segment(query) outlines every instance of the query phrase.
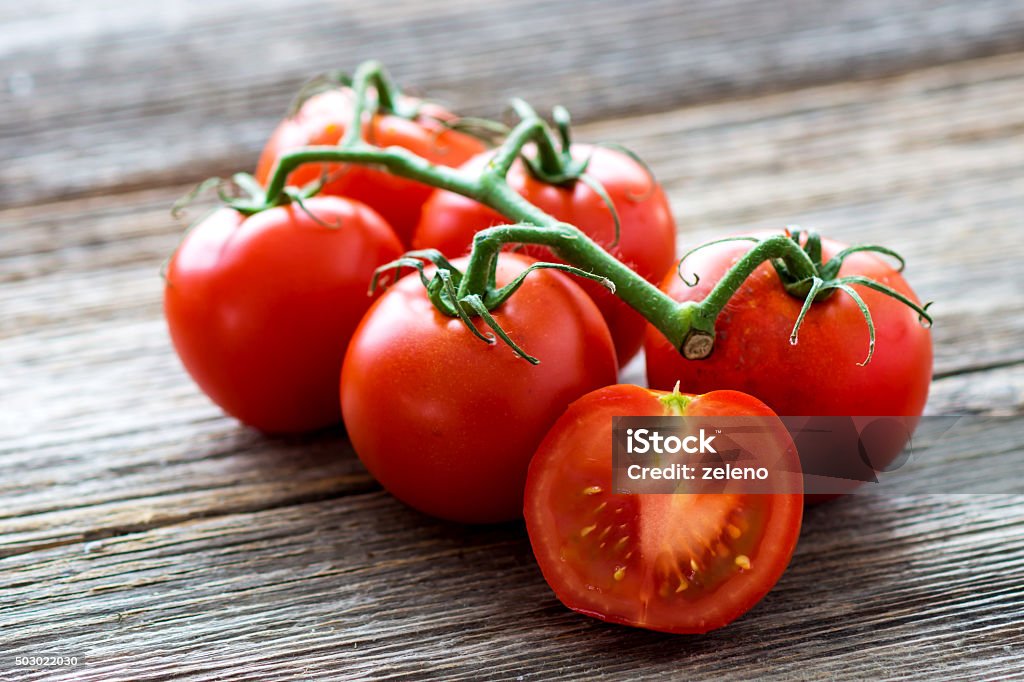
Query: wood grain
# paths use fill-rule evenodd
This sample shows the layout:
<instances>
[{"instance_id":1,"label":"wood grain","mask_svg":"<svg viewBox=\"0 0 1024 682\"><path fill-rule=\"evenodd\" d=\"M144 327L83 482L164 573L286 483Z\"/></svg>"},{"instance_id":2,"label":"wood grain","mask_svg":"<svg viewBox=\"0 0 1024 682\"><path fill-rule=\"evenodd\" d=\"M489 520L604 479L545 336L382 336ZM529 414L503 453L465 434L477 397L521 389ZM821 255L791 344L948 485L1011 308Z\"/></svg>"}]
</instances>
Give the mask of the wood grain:
<instances>
[{"instance_id":1,"label":"wood grain","mask_svg":"<svg viewBox=\"0 0 1024 682\"><path fill-rule=\"evenodd\" d=\"M878 77L927 65L1024 49L1024 3L1014 0L909 0L896 4L882 0L800 0L782 5L751 0L599 0L580 5L539 0L515 0L498 5L461 0L368 3L309 0L288 3L186 0L151 5L110 0L82 4L63 0L39 0L28 10L14 2L0 7L0 53L8 86L0 89L0 157L19 161L0 167L0 204L25 204L61 196L120 191L235 171L254 164L256 151L300 82L321 70L349 67L368 57L385 59L397 76L468 113L496 116L510 95L524 96L543 108L565 103L582 120L661 110L693 102L779 90L840 79Z\"/></svg>"},{"instance_id":2,"label":"wood grain","mask_svg":"<svg viewBox=\"0 0 1024 682\"><path fill-rule=\"evenodd\" d=\"M1024 526L1019 498L944 496L878 499L858 496L810 511L794 562L774 592L748 615L726 630L703 637L671 637L601 624L563 609L543 584L521 527L465 528L422 518L380 492L256 512L220 516L88 543L74 552L55 549L36 552L29 564L0 559L6 651L31 651L54 646L90 657L85 679L106 679L109 675L202 678L215 672L226 679L286 679L298 675L329 678L418 677L428 669L444 679L476 679L482 672L505 678L591 677L598 674L651 678L680 671L698 679L741 671L744 677L813 675L853 679L926 675L971 678L972 671L999 678L1019 672L1021 580L1024 576Z\"/></svg>"},{"instance_id":3,"label":"wood grain","mask_svg":"<svg viewBox=\"0 0 1024 682\"><path fill-rule=\"evenodd\" d=\"M669 190L685 247L727 233L800 222L843 240L886 243L908 257L907 277L924 299L936 299L936 377L928 408L931 413L1024 414L1024 242L1019 222L1024 200L1024 55L1021 49L1024 6L1013 2L801 3L791 17L762 2L638 3L627 17L611 3L595 3L585 12L523 0L494 13L467 1L342 7L311 1L243 13L238 2L169 4L161 10L106 1L104 22L70 2L0 7L0 49L10 91L0 96L0 154L17 160L0 171L0 680L222 679L493 678L884 678L1001 679L1019 676L1024 658L1024 495L940 495L856 496L810 510L792 567L772 594L734 626L705 637L671 637L605 625L564 610L542 581L521 524L471 529L424 518L387 496L363 470L340 430L291 439L265 439L222 416L188 380L169 347L160 312L159 262L174 248L182 227L167 215L168 204L204 174L246 167L294 85L313 68L352 64L368 50L388 48L399 75L480 114L513 91L542 103L567 102L583 117L579 140L621 140L644 155ZM1024 439L951 440L941 453L952 472L1020 480ZM13 655L42 653L83 655L87 663L75 670L14 670ZM20 86L16 73L29 73L33 91L16 99ZM581 38L559 42L569 15ZM295 38L322 15L311 36Z\"/></svg>"}]
</instances>

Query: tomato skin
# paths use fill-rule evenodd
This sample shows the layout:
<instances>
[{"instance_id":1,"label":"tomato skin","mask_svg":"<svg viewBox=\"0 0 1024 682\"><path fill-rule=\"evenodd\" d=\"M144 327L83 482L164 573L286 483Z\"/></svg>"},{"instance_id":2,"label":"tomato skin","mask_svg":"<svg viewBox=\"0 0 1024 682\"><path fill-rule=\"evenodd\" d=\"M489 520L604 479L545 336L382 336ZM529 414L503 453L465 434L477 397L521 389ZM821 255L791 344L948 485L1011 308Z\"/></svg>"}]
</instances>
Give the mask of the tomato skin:
<instances>
[{"instance_id":1,"label":"tomato skin","mask_svg":"<svg viewBox=\"0 0 1024 682\"><path fill-rule=\"evenodd\" d=\"M520 159L513 165L507 177L510 186L539 208L558 219L576 226L652 283L658 283L675 261L676 228L669 204L661 187L641 165L622 152L601 147L572 145L573 158L591 158L586 173L602 184L612 200L620 219L620 241L614 248L615 232L612 214L600 196L582 181L570 187L555 187L535 179ZM474 200L450 192L438 191L425 204L413 241L414 248L437 248L450 257L462 255L470 250L475 233L490 226L508 224L508 219ZM645 324L644 318L597 282L581 281L581 285L597 304L610 328L617 349L619 362L623 364L636 354L641 347ZM492 152L486 152L465 163L463 170L478 173L491 157ZM558 261L547 248L526 246L524 252L541 260Z\"/></svg>"},{"instance_id":2,"label":"tomato skin","mask_svg":"<svg viewBox=\"0 0 1024 682\"><path fill-rule=\"evenodd\" d=\"M861 367L868 351L869 335L864 317L850 296L840 291L812 306L799 331L798 345L791 345L788 339L803 302L787 294L773 268L764 263L740 288L718 317L714 352L704 360L687 361L652 327L648 328L645 343L648 383L655 388L671 388L678 380L690 390L734 389L758 396L778 414L788 416L906 416L906 435L913 431L926 403L932 373L933 351L930 331L922 326L913 310L884 294L853 284L870 309L876 329L876 346L871 362ZM685 275L691 282L695 272L700 278L696 287L689 287L672 271L660 287L677 301L702 300L734 262L749 249L749 244L733 242L710 246L687 257ZM862 275L892 287L916 302L918 298L900 274L879 256L862 252L846 257L839 276ZM894 435L887 443L874 443L870 459L879 470L897 458L908 438ZM807 495L804 500L813 504L835 498L838 491L851 492L860 481L833 478L828 494ZM825 261L846 245L830 240L822 240ZM806 457L828 463L828 453L803 452ZM859 430L868 422L856 424Z\"/></svg>"},{"instance_id":3,"label":"tomato skin","mask_svg":"<svg viewBox=\"0 0 1024 682\"><path fill-rule=\"evenodd\" d=\"M433 516L469 523L497 522L521 517L526 467L538 443L569 402L592 390L616 381L617 368L610 334L593 302L564 274L548 270L531 273L520 290L492 313L510 336L541 363L535 366L514 355L503 343L489 345L472 335L457 318L450 318L435 309L416 275L403 278L378 300L355 333L346 356L341 379L341 403L350 439L362 462L386 489L409 505ZM503 254L499 257L498 284L505 284L533 261L521 255ZM482 321L475 319L481 331L489 331Z\"/></svg>"},{"instance_id":4,"label":"tomato skin","mask_svg":"<svg viewBox=\"0 0 1024 682\"><path fill-rule=\"evenodd\" d=\"M791 346L788 339L803 302L787 293L770 264L763 264L747 280L723 310L716 323L716 342L710 358L687 361L652 327L648 328L645 343L648 381L653 388L670 389L678 380L689 390L735 389L759 397L779 415L917 416L923 413L932 374L932 345L930 331L920 324L916 313L894 299L859 285L853 285L870 309L876 329L877 340L873 358L866 366L860 366L868 353L869 335L863 315L848 294L838 292L811 307L800 329L798 343ZM700 278L696 287L687 287L673 270L660 287L677 301L701 301L733 263L751 247L749 243L733 242L710 246L691 255L685 262L687 279L691 281L695 272ZM918 302L915 294L900 274L879 256L861 252L846 257L839 276L864 275L889 286ZM843 243L823 239L825 261L844 247Z\"/></svg>"},{"instance_id":5,"label":"tomato skin","mask_svg":"<svg viewBox=\"0 0 1024 682\"><path fill-rule=\"evenodd\" d=\"M703 633L725 626L752 608L774 586L788 565L800 534L803 505L800 493L733 495L626 495L612 494L612 416L662 416L673 414L660 399L670 394L630 385L613 385L591 393L572 404L541 443L529 467L524 512L531 543L543 575L561 602L574 610L605 621L672 633ZM683 413L692 416L775 416L769 408L751 396L733 391L715 391L691 398ZM665 575L658 572L671 561L687 567L694 547L715 547L715 555L701 554L701 571L710 571L720 555L726 566L725 574L700 585L695 568L687 588L663 590ZM736 552L719 554L723 541L717 539L718 525L739 535L730 536L748 561L747 570L728 570L739 557ZM794 448L785 452L789 465L799 466ZM779 421L779 434L786 433ZM792 446L785 434L786 447Z\"/></svg>"},{"instance_id":6,"label":"tomato skin","mask_svg":"<svg viewBox=\"0 0 1024 682\"><path fill-rule=\"evenodd\" d=\"M396 146L408 149L433 163L456 167L487 147L475 137L448 128L440 122L453 120L455 115L432 103L423 103L420 118L412 120L389 114L376 115L364 128L364 138L381 147ZM337 164L328 164L327 169L333 176L320 193L349 197L363 202L378 212L392 227L405 246L410 243L423 204L433 191L431 187L378 170L354 165L343 168ZM261 184L266 185L279 158L284 154L297 148L310 145L335 145L340 141L352 117L353 95L347 88L320 93L308 99L294 116L281 121L264 148L254 174ZM324 164L305 164L291 173L288 180L291 185L301 186L319 179L324 170Z\"/></svg>"},{"instance_id":7,"label":"tomato skin","mask_svg":"<svg viewBox=\"0 0 1024 682\"><path fill-rule=\"evenodd\" d=\"M366 293L374 268L401 255L401 243L381 217L362 203L335 197L315 197L305 201L307 209L332 228L319 224L295 205L274 208L246 218L228 207L216 211L190 231L169 262L164 295L165 314L174 346L187 371L206 394L227 413L258 430L273 433L297 433L325 427L341 420L336 384L348 340L373 300Z\"/></svg>"}]
</instances>

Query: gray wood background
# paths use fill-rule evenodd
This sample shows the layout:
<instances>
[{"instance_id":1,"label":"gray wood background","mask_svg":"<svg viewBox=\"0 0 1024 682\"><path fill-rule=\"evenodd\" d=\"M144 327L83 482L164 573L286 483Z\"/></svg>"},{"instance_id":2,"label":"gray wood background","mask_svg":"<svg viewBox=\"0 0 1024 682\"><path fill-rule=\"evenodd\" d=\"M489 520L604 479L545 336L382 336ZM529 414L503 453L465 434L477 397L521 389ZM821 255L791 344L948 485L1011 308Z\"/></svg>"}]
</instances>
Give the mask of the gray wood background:
<instances>
[{"instance_id":1,"label":"gray wood background","mask_svg":"<svg viewBox=\"0 0 1024 682\"><path fill-rule=\"evenodd\" d=\"M539 0L362 3L217 0L153 3L40 0L0 4L0 558L0 680L471 678L1009 678L1024 675L1024 495L858 497L811 509L792 567L769 597L735 625L705 637L674 637L604 625L563 609L540 578L521 524L471 529L426 519L386 496L360 466L340 432L305 438L266 439L225 418L190 384L170 348L160 311L159 263L174 247L184 226L169 217L168 204L204 176L249 168L292 93L308 75L372 56L385 60L400 79L469 113L496 116L513 92L543 107L565 103L580 122L578 139L623 141L647 158L671 195L685 245L738 230L800 222L842 240L884 242L907 256L909 281L935 306L936 375L930 412L1024 415L1024 1L730 0L559 3ZM964 455L965 466L1001 477L1021 477L1020 441L985 442ZM14 655L76 654L86 661L75 669L16 669Z\"/></svg>"}]
</instances>

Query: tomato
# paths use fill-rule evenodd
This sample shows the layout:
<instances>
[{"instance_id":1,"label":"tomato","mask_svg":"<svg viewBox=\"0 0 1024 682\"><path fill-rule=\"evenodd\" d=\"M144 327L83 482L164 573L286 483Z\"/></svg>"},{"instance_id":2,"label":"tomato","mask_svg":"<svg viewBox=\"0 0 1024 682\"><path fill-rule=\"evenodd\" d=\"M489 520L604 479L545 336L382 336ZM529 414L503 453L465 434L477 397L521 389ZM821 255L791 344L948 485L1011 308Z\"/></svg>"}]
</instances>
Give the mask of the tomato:
<instances>
[{"instance_id":1,"label":"tomato","mask_svg":"<svg viewBox=\"0 0 1024 682\"><path fill-rule=\"evenodd\" d=\"M607 621L673 633L703 633L726 625L749 610L775 585L787 566L799 536L803 506L799 486L799 462L785 429L768 407L751 396L731 391L716 391L699 396L653 391L630 385L617 385L598 390L573 403L544 439L530 464L525 497L525 516L531 544L544 577L557 596L568 608ZM737 493L615 494L612 476L612 417L617 416L673 416L765 416L778 423L776 451L762 453L783 465L796 478L773 490L785 491L778 494Z\"/></svg>"},{"instance_id":2,"label":"tomato","mask_svg":"<svg viewBox=\"0 0 1024 682\"><path fill-rule=\"evenodd\" d=\"M710 358L686 361L653 327L648 329L645 344L648 381L653 388L669 388L679 381L690 390L734 389L757 396L778 414L789 416L867 416L906 417L904 428L881 439L872 434L869 459L877 472L898 457L924 408L932 374L932 347L930 331L920 324L917 313L899 301L861 285L853 285L869 308L876 328L876 345L870 362L862 366L869 349L869 333L864 316L850 295L836 290L828 299L814 303L799 329L798 344L790 345L789 338L803 301L787 293L772 266L766 263L756 270L724 308L717 321L715 346ZM747 242L728 242L703 248L685 259L685 273L688 280L699 274L698 286L688 287L673 270L662 283L662 289L678 301L701 301L736 261L751 247ZM808 502L820 502L857 487L859 480L842 474L848 465L826 451L813 451L801 442L806 469L815 469L829 477L813 484L824 494L807 495ZM838 276L863 275L888 286L917 302L917 297L896 269L876 254L861 252L846 257ZM826 261L846 245L823 239L823 256ZM854 420L856 428L864 438L868 422Z\"/></svg>"},{"instance_id":3,"label":"tomato","mask_svg":"<svg viewBox=\"0 0 1024 682\"><path fill-rule=\"evenodd\" d=\"M352 338L342 371L341 398L344 418L353 447L366 467L387 490L412 507L441 518L465 522L496 522L520 517L527 463L545 433L571 401L594 389L615 382L617 367L610 334L593 302L564 274L544 269L530 274L520 289L491 314L524 350L540 359L540 365L531 365L500 343L490 345L472 335L459 319L446 316L434 307L417 275L404 277L376 302ZM503 286L530 265L531 258L503 253L498 260L497 283ZM490 331L479 318L473 318L481 332Z\"/></svg>"},{"instance_id":4,"label":"tomato","mask_svg":"<svg viewBox=\"0 0 1024 682\"><path fill-rule=\"evenodd\" d=\"M535 178L520 159L513 165L507 177L510 186L532 203L556 218L577 227L652 283L658 283L675 261L675 225L667 199L661 187L643 166L622 152L602 147L572 145L573 158L591 158L586 172L603 186L616 209L620 222L620 240L615 246L615 226L611 211L600 195L585 183L578 181L567 187L552 186ZM425 204L413 241L414 248L437 248L450 257L467 253L476 232L491 226L509 223L506 218L474 200L449 192L437 191ZM623 364L637 353L642 343L645 321L639 314L595 281L580 281L581 285L596 302L610 328L617 350L619 362ZM493 155L486 151L465 164L462 169L477 174ZM541 260L556 260L548 249L529 245L524 252Z\"/></svg>"},{"instance_id":5,"label":"tomato","mask_svg":"<svg viewBox=\"0 0 1024 682\"><path fill-rule=\"evenodd\" d=\"M476 138L445 126L442 122L455 119L451 113L432 103L423 103L420 117L414 121L388 113L375 116L371 124L364 127L364 139L381 147L396 146L406 148L433 163L455 167L485 149L485 145ZM350 197L364 202L384 217L405 245L410 243L422 206L433 190L428 186L364 166L351 165L346 167L334 164L325 167L331 178L320 193ZM308 99L296 114L280 123L267 143L258 162L255 176L262 185L267 183L280 156L297 148L310 145L335 145L340 141L351 119L353 95L350 89L325 91ZM301 186L320 178L325 169L323 164L306 164L289 174L289 184Z\"/></svg>"},{"instance_id":6,"label":"tomato","mask_svg":"<svg viewBox=\"0 0 1024 682\"><path fill-rule=\"evenodd\" d=\"M247 218L229 208L221 208L192 229L169 261L164 297L165 313L173 342L182 363L203 391L228 414L262 431L278 433L307 431L337 423L341 419L337 383L345 348L360 319L372 303L366 292L373 270L400 255L403 247L381 216L361 203L335 197L314 197L303 202L316 220L295 204L270 209Z\"/></svg>"},{"instance_id":7,"label":"tomato","mask_svg":"<svg viewBox=\"0 0 1024 682\"><path fill-rule=\"evenodd\" d=\"M862 367L869 348L869 332L863 315L852 298L839 290L823 301L814 303L799 330L798 344L790 345L789 338L803 301L787 293L774 269L767 262L756 270L724 308L715 325L716 341L710 358L688 361L653 328L648 329L645 344L648 380L653 388L669 389L679 381L690 390L734 389L755 395L780 415L913 416L923 413L932 373L932 348L930 331L920 324L917 313L891 297L859 285L853 285L871 311L877 337L873 358ZM673 270L664 280L661 288L678 301L701 301L726 272L752 246L746 242L728 242L700 249L684 261L688 281L699 275L696 287L688 287ZM859 252L846 257L838 276L862 275L887 285L915 301L919 300L901 275L887 262L873 253ZM846 246L832 240L822 240L824 261Z\"/></svg>"}]
</instances>

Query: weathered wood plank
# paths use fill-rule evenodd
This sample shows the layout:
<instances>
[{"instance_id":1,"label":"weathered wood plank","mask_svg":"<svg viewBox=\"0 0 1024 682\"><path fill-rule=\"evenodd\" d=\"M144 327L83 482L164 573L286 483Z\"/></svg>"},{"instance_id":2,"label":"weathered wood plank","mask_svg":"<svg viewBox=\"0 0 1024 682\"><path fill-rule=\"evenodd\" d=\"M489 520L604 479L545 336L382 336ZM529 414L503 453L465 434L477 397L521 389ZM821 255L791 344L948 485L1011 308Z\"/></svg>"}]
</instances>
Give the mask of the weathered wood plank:
<instances>
[{"instance_id":1,"label":"weathered wood plank","mask_svg":"<svg viewBox=\"0 0 1024 682\"><path fill-rule=\"evenodd\" d=\"M418 676L428 668L448 679L473 679L484 664L491 675L544 679L555 673L589 678L601 673L649 678L682 670L697 680L742 671L744 677L800 675L803 670L844 679L932 674L970 677L973 664L995 678L1017 672L1024 638L1018 621L1024 601L1024 501L1018 497L851 498L810 511L792 568L765 602L727 630L700 638L677 638L604 625L562 609L547 589L532 561L522 527L463 528L422 518L380 492L259 512L229 515L97 541L75 551L63 547L0 560L0 623L5 653L58 648L87 657L89 666L74 673L77 679L104 679L113 673L132 678L143 672L159 680L174 673L198 678L216 669L230 679L285 679L301 670L304 677Z\"/></svg>"},{"instance_id":2,"label":"weathered wood plank","mask_svg":"<svg viewBox=\"0 0 1024 682\"><path fill-rule=\"evenodd\" d=\"M629 3L607 0L579 5L526 0L490 5L466 1L365 3L312 0L291 3L183 0L158 7L107 0L87 4L48 0L27 5L8 3L0 9L0 54L6 86L0 89L0 157L18 161L0 166L0 205L32 203L46 198L170 184L250 166L267 131L301 81L319 70L350 66L367 57L385 58L399 77L473 114L497 115L499 104L515 93L546 107L562 102L584 119L671 108L686 103L858 77L877 77L931 64L1018 50L1024 47L1024 2L999 0L913 0L895 5L883 0L801 1L783 6L751 0L641 0Z\"/></svg>"}]
</instances>

